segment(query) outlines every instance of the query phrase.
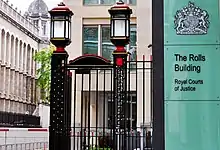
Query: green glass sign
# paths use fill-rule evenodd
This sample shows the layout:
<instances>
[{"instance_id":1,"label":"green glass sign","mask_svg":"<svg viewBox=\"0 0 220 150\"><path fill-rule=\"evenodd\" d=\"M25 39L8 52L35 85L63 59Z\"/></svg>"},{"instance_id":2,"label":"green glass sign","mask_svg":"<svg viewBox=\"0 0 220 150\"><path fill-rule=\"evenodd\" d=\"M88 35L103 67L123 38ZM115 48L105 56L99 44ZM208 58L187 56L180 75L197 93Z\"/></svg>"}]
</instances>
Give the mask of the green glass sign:
<instances>
[{"instance_id":1,"label":"green glass sign","mask_svg":"<svg viewBox=\"0 0 220 150\"><path fill-rule=\"evenodd\" d=\"M220 62L220 46L209 46L200 45L196 46L165 46L165 76L164 74L165 81L165 100L175 100L173 101L179 100L184 101L193 100L197 101L206 100L220 100L220 94L219 90L220 82L220 68L216 67Z\"/></svg>"},{"instance_id":2,"label":"green glass sign","mask_svg":"<svg viewBox=\"0 0 220 150\"><path fill-rule=\"evenodd\" d=\"M165 116L166 120L165 129L165 150L219 150L220 148L219 136L220 136L219 128L220 118L220 102L216 101L204 101L200 102L190 101L165 101Z\"/></svg>"},{"instance_id":3,"label":"green glass sign","mask_svg":"<svg viewBox=\"0 0 220 150\"><path fill-rule=\"evenodd\" d=\"M164 91L165 95L164 99L165 115L165 150L220 150L220 143L219 139L220 135L220 85L220 31L219 0L192 0L194 1L183 0L179 1L175 0L164 0L164 81Z\"/></svg>"},{"instance_id":4,"label":"green glass sign","mask_svg":"<svg viewBox=\"0 0 220 150\"><path fill-rule=\"evenodd\" d=\"M220 40L220 30L218 30L220 26L219 15L219 4L218 0L196 0L192 1L184 0L179 1L175 0L164 0L164 32L165 30L164 37L164 41L165 45L184 44L206 44L204 43L213 44L218 44Z\"/></svg>"}]
</instances>

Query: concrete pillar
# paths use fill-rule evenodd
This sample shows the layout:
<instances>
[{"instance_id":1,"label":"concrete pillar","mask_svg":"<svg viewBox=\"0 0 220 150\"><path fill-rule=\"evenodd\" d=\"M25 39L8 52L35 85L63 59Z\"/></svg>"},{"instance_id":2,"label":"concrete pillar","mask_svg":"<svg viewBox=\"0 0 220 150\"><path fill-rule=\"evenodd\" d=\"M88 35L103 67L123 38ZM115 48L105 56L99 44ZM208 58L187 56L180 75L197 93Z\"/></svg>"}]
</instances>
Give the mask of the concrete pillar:
<instances>
[{"instance_id":1,"label":"concrete pillar","mask_svg":"<svg viewBox=\"0 0 220 150\"><path fill-rule=\"evenodd\" d=\"M7 45L6 47L7 43L6 45L7 41L6 38L7 40L6 36L7 38L6 34L6 32L4 37L3 41L4 39L3 52L2 50L3 54L2 56L3 58L3 62L5 65L6 61L6 57Z\"/></svg>"},{"instance_id":2,"label":"concrete pillar","mask_svg":"<svg viewBox=\"0 0 220 150\"><path fill-rule=\"evenodd\" d=\"M22 46L23 48L23 43L21 42L19 42L19 71L22 72L22 58L23 60L22 53L23 49Z\"/></svg>"},{"instance_id":3,"label":"concrete pillar","mask_svg":"<svg viewBox=\"0 0 220 150\"><path fill-rule=\"evenodd\" d=\"M12 68L14 68L15 70L16 66L16 50L17 52L16 46L17 42L16 44L16 38L14 38L13 43L13 51L11 59L12 64Z\"/></svg>"},{"instance_id":4,"label":"concrete pillar","mask_svg":"<svg viewBox=\"0 0 220 150\"><path fill-rule=\"evenodd\" d=\"M19 98L19 71L17 69L15 73L16 74L15 79L16 77L16 98Z\"/></svg>"},{"instance_id":5,"label":"concrete pillar","mask_svg":"<svg viewBox=\"0 0 220 150\"><path fill-rule=\"evenodd\" d=\"M19 51L20 47L19 46L20 42L18 39L16 42L16 58L15 56L16 62L16 70L19 70L19 62L20 58L19 53L20 55L20 49Z\"/></svg>"},{"instance_id":6,"label":"concrete pillar","mask_svg":"<svg viewBox=\"0 0 220 150\"><path fill-rule=\"evenodd\" d=\"M9 98L10 92L10 81L11 83L10 78L10 67L7 66L6 69L6 79L5 83L6 87L5 85L6 91L6 97Z\"/></svg>"},{"instance_id":7,"label":"concrete pillar","mask_svg":"<svg viewBox=\"0 0 220 150\"><path fill-rule=\"evenodd\" d=\"M1 56L2 54L2 30L0 30L0 38L1 36L0 43L0 65L2 61L1 57L2 58ZM0 110L1 110L1 109L0 108Z\"/></svg>"},{"instance_id":8,"label":"concrete pillar","mask_svg":"<svg viewBox=\"0 0 220 150\"><path fill-rule=\"evenodd\" d=\"M23 68L25 74L27 71L27 47L28 46L24 45L23 54Z\"/></svg>"},{"instance_id":9,"label":"concrete pillar","mask_svg":"<svg viewBox=\"0 0 220 150\"><path fill-rule=\"evenodd\" d=\"M27 75L25 73L23 76L23 95L24 101L28 102L27 101L27 97L26 93L27 91L26 87L27 81L26 81L27 79Z\"/></svg>"},{"instance_id":10,"label":"concrete pillar","mask_svg":"<svg viewBox=\"0 0 220 150\"><path fill-rule=\"evenodd\" d=\"M8 36L7 37L7 45L8 43L7 49L7 53L6 51L7 55L7 59L6 57L7 65L7 66L11 66L11 59L12 55L11 57L12 51L11 53L12 49L11 51L12 44L11 46L12 42L11 44L11 35L10 35Z\"/></svg>"},{"instance_id":11,"label":"concrete pillar","mask_svg":"<svg viewBox=\"0 0 220 150\"><path fill-rule=\"evenodd\" d=\"M31 48L29 52L30 54L30 60L29 58L30 67L28 68L29 72L29 74L30 76L32 72L32 68L33 62L31 61L33 61L32 57L32 53L33 49Z\"/></svg>"}]
</instances>

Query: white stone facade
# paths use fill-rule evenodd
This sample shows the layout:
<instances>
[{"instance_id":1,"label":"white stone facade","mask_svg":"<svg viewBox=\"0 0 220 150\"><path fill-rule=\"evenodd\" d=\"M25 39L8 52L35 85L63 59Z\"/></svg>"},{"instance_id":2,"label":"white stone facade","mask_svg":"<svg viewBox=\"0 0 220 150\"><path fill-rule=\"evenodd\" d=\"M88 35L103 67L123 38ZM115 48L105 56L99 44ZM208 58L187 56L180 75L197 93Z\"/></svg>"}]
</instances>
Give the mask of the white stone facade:
<instances>
[{"instance_id":1,"label":"white stone facade","mask_svg":"<svg viewBox=\"0 0 220 150\"><path fill-rule=\"evenodd\" d=\"M44 45L40 44L41 40L38 35L39 35L39 29L32 23L30 19L23 17L20 12L19 13L15 7L15 9L6 1L0 0L0 111L23 113L28 112L32 114L39 100L36 83L36 64L33 59L33 55Z\"/></svg>"}]
</instances>

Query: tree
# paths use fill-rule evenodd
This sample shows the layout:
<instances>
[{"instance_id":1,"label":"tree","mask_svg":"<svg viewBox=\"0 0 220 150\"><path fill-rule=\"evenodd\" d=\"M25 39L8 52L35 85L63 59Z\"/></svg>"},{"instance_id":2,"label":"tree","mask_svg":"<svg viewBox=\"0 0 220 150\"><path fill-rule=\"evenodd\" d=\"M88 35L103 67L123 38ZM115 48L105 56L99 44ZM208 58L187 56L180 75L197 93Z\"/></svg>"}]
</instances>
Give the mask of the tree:
<instances>
[{"instance_id":1,"label":"tree","mask_svg":"<svg viewBox=\"0 0 220 150\"><path fill-rule=\"evenodd\" d=\"M49 95L50 91L51 75L51 58L52 54L55 49L55 46L51 44L48 47L44 48L39 51L34 55L34 59L38 65L37 70L37 84L40 89L41 93L41 99L44 103L48 103L50 102Z\"/></svg>"}]
</instances>

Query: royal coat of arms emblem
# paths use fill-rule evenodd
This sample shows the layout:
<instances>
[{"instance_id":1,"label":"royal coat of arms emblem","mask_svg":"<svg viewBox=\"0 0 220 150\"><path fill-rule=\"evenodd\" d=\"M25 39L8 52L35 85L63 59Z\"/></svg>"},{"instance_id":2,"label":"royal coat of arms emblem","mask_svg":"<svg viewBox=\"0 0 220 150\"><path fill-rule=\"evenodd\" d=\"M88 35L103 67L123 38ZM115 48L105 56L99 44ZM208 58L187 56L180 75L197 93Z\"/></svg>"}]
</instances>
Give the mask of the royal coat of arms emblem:
<instances>
[{"instance_id":1,"label":"royal coat of arms emblem","mask_svg":"<svg viewBox=\"0 0 220 150\"><path fill-rule=\"evenodd\" d=\"M188 7L181 8L183 9L177 11L175 17L174 23L177 36L178 35L203 35L207 34L210 22L209 21L209 15L207 11L195 6L196 5L192 2L188 2Z\"/></svg>"}]
</instances>

